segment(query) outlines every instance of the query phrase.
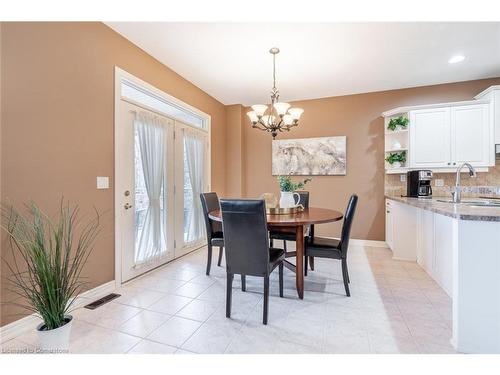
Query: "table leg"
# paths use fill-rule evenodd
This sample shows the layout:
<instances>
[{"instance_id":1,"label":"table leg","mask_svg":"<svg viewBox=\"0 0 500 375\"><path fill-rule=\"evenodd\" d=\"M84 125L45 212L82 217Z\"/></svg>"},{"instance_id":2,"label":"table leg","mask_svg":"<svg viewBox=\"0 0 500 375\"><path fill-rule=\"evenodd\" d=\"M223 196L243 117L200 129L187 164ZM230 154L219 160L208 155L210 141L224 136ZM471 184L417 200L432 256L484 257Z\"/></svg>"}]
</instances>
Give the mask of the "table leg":
<instances>
[{"instance_id":1,"label":"table leg","mask_svg":"<svg viewBox=\"0 0 500 375\"><path fill-rule=\"evenodd\" d=\"M304 269L303 265L304 259L304 234L303 227L304 226L300 225L296 227L296 286L298 295L301 300L304 296Z\"/></svg>"}]
</instances>

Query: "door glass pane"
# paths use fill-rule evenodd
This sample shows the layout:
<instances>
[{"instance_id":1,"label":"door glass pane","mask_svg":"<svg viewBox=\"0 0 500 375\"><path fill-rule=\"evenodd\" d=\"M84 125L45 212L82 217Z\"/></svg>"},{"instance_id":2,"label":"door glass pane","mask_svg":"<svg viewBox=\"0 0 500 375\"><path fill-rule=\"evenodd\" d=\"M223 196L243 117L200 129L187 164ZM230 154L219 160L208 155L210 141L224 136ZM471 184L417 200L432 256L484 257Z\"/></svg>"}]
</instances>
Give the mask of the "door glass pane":
<instances>
[{"instance_id":1,"label":"door glass pane","mask_svg":"<svg viewBox=\"0 0 500 375\"><path fill-rule=\"evenodd\" d=\"M139 138L137 129L134 129L134 145L135 191L134 205L135 213L135 263L140 264L146 262L151 252L149 251L139 251L140 241L143 234L146 217L150 201L147 192L139 143ZM161 247L160 252L162 253L166 252L166 227L165 186L165 181L164 181L161 188L160 202L161 220L160 233L154 235L161 237Z\"/></svg>"},{"instance_id":2,"label":"door glass pane","mask_svg":"<svg viewBox=\"0 0 500 375\"><path fill-rule=\"evenodd\" d=\"M191 186L190 177L187 159L187 154L186 147L184 147L184 151L183 155L184 159L183 161L184 169L184 213L183 217L184 221L184 242L187 243L191 241L189 233L189 225L190 217L193 205L193 192Z\"/></svg>"},{"instance_id":3,"label":"door glass pane","mask_svg":"<svg viewBox=\"0 0 500 375\"><path fill-rule=\"evenodd\" d=\"M184 155L183 159L184 165L184 244L200 241L204 236L204 220L199 196L203 191L205 177L204 142L196 136L186 134L184 138Z\"/></svg>"}]
</instances>

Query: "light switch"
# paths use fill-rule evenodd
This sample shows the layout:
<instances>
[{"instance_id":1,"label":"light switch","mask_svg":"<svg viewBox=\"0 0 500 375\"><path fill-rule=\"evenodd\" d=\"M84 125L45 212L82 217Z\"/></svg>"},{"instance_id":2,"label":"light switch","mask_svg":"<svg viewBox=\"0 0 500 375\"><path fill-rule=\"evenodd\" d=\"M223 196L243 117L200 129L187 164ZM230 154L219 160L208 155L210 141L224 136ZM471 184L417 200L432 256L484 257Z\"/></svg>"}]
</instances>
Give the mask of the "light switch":
<instances>
[{"instance_id":1,"label":"light switch","mask_svg":"<svg viewBox=\"0 0 500 375\"><path fill-rule=\"evenodd\" d=\"M406 180L406 174L401 174L400 176L400 180L401 182L405 182Z\"/></svg>"},{"instance_id":2,"label":"light switch","mask_svg":"<svg viewBox=\"0 0 500 375\"><path fill-rule=\"evenodd\" d=\"M435 180L435 185L436 187L440 187L444 186L444 180L442 179L435 179L434 182Z\"/></svg>"},{"instance_id":3,"label":"light switch","mask_svg":"<svg viewBox=\"0 0 500 375\"><path fill-rule=\"evenodd\" d=\"M108 189L109 187L109 177L104 177L98 176L97 179L97 189Z\"/></svg>"}]
</instances>

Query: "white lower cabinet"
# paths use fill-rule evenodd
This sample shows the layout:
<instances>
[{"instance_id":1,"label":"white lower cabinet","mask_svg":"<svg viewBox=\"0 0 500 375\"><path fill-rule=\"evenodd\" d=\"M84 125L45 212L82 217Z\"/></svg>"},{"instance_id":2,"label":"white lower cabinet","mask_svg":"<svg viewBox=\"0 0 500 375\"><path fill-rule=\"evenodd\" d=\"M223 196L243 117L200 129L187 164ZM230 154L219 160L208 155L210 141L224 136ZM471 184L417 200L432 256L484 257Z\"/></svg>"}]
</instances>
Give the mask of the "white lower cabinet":
<instances>
[{"instance_id":1,"label":"white lower cabinet","mask_svg":"<svg viewBox=\"0 0 500 375\"><path fill-rule=\"evenodd\" d=\"M418 213L417 230L418 235L417 238L417 263L429 273L434 269L435 260L434 257L434 213L426 210L417 209Z\"/></svg>"},{"instance_id":2,"label":"white lower cabinet","mask_svg":"<svg viewBox=\"0 0 500 375\"><path fill-rule=\"evenodd\" d=\"M435 280L446 292L450 296L452 295L453 281L453 223L454 219L440 214L434 214L434 266L431 275Z\"/></svg>"},{"instance_id":3,"label":"white lower cabinet","mask_svg":"<svg viewBox=\"0 0 500 375\"><path fill-rule=\"evenodd\" d=\"M392 207L392 201L390 200L386 200L386 226L385 231L386 235L385 236L388 247L392 249L393 247L393 232Z\"/></svg>"},{"instance_id":4,"label":"white lower cabinet","mask_svg":"<svg viewBox=\"0 0 500 375\"><path fill-rule=\"evenodd\" d=\"M453 219L449 217L388 199L386 203L386 241L393 254L393 259L415 261L445 290L448 295L452 296L453 276Z\"/></svg>"},{"instance_id":5,"label":"white lower cabinet","mask_svg":"<svg viewBox=\"0 0 500 375\"><path fill-rule=\"evenodd\" d=\"M417 208L405 204L390 200L390 216L389 223L385 224L391 226L385 230L392 235L389 243L388 244L393 253L393 258L399 260L416 261L417 231L416 233L417 215Z\"/></svg>"}]
</instances>

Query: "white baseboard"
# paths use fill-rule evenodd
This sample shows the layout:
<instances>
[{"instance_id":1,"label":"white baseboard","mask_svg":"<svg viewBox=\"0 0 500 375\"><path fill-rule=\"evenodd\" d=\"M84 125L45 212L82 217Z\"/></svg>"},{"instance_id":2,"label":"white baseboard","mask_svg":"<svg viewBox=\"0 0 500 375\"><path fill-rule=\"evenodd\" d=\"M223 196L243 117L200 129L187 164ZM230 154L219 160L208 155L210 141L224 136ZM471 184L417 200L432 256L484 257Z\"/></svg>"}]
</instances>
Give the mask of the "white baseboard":
<instances>
[{"instance_id":1,"label":"white baseboard","mask_svg":"<svg viewBox=\"0 0 500 375\"><path fill-rule=\"evenodd\" d=\"M366 246L382 248L388 248L388 246L386 242L385 241L371 240L353 239L349 239L349 244L355 246ZM336 237L320 236L321 237L333 239L337 239L338 240L340 238Z\"/></svg>"},{"instance_id":2,"label":"white baseboard","mask_svg":"<svg viewBox=\"0 0 500 375\"><path fill-rule=\"evenodd\" d=\"M37 325L40 324L41 320L36 314L32 314L1 327L0 328L0 343L7 341L36 328ZM93 300L99 299L115 290L115 281L113 280L89 290L78 295L76 300L72 307L73 309L81 307Z\"/></svg>"},{"instance_id":3,"label":"white baseboard","mask_svg":"<svg viewBox=\"0 0 500 375\"><path fill-rule=\"evenodd\" d=\"M388 246L386 242L385 241L371 240L351 239L350 238L349 243L356 246L366 246L382 248L388 248Z\"/></svg>"}]
</instances>

